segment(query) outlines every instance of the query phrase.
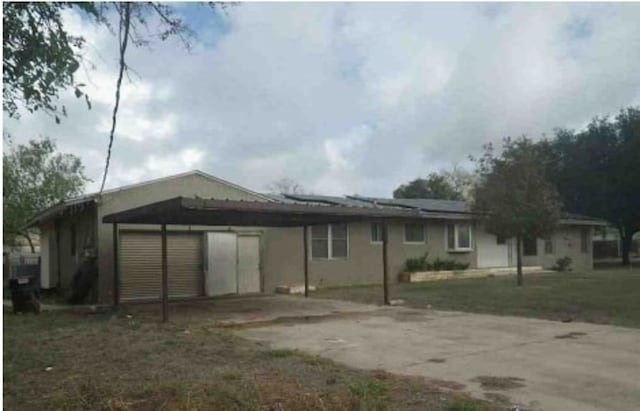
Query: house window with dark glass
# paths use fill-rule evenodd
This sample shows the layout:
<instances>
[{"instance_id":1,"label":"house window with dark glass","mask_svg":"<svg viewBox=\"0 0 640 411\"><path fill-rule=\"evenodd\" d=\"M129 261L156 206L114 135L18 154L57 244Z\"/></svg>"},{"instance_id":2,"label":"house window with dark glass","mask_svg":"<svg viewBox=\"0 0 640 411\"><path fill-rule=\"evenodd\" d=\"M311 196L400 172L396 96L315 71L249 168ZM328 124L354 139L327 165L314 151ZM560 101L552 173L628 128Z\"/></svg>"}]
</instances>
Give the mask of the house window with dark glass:
<instances>
[{"instance_id":1,"label":"house window with dark glass","mask_svg":"<svg viewBox=\"0 0 640 411\"><path fill-rule=\"evenodd\" d=\"M370 226L371 234L370 239L371 243L381 243L383 240L383 227L382 223L371 223L371 228Z\"/></svg>"},{"instance_id":2,"label":"house window with dark glass","mask_svg":"<svg viewBox=\"0 0 640 411\"><path fill-rule=\"evenodd\" d=\"M331 224L327 225L313 226L311 230L311 254L313 259L338 259L347 257L349 248L348 243L348 226L345 224Z\"/></svg>"},{"instance_id":3,"label":"house window with dark glass","mask_svg":"<svg viewBox=\"0 0 640 411\"><path fill-rule=\"evenodd\" d=\"M450 251L468 251L472 250L472 238L471 225L468 223L449 223L446 228L447 250Z\"/></svg>"},{"instance_id":4,"label":"house window with dark glass","mask_svg":"<svg viewBox=\"0 0 640 411\"><path fill-rule=\"evenodd\" d=\"M423 224L408 223L404 225L404 243L426 243L425 229L425 225Z\"/></svg>"},{"instance_id":5,"label":"house window with dark glass","mask_svg":"<svg viewBox=\"0 0 640 411\"><path fill-rule=\"evenodd\" d=\"M523 253L524 256L537 256L537 239L535 238L524 238L522 243Z\"/></svg>"}]
</instances>

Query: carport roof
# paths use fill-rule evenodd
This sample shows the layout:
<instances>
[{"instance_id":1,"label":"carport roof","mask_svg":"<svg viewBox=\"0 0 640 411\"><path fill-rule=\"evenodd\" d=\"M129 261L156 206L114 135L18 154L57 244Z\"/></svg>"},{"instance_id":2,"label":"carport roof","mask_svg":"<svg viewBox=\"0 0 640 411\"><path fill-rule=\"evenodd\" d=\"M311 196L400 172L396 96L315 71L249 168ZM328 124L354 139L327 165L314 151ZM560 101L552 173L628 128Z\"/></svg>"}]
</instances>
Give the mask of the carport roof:
<instances>
[{"instance_id":1,"label":"carport roof","mask_svg":"<svg viewBox=\"0 0 640 411\"><path fill-rule=\"evenodd\" d=\"M347 222L395 219L417 220L428 218L451 218L450 214L445 216L434 213L427 213L413 209L409 210L384 207L356 207L328 205L313 205L269 202L223 200L178 197L103 216L103 223L146 224L203 225L217 226L224 225L278 227L289 227ZM459 216L466 219L470 216Z\"/></svg>"}]
</instances>

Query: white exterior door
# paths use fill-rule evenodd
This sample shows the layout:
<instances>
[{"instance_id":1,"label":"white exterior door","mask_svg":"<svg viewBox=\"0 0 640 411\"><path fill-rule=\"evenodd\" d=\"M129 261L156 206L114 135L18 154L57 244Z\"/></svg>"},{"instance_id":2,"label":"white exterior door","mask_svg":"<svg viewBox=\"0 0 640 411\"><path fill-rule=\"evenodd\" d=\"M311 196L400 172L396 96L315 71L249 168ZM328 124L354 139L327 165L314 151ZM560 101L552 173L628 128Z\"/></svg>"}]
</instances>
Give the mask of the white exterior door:
<instances>
[{"instance_id":1,"label":"white exterior door","mask_svg":"<svg viewBox=\"0 0 640 411\"><path fill-rule=\"evenodd\" d=\"M261 288L260 279L260 237L253 235L249 236L241 235L238 238L238 293L255 293L260 292Z\"/></svg>"},{"instance_id":2,"label":"white exterior door","mask_svg":"<svg viewBox=\"0 0 640 411\"><path fill-rule=\"evenodd\" d=\"M238 292L237 272L237 237L235 233L215 233L207 233L207 270L205 283L206 295L211 296L230 294L234 294Z\"/></svg>"},{"instance_id":3,"label":"white exterior door","mask_svg":"<svg viewBox=\"0 0 640 411\"><path fill-rule=\"evenodd\" d=\"M502 244L498 243L498 240L496 236L488 233L481 229L476 237L477 257L478 268L507 267L510 265L510 258L509 241L505 240Z\"/></svg>"}]
</instances>

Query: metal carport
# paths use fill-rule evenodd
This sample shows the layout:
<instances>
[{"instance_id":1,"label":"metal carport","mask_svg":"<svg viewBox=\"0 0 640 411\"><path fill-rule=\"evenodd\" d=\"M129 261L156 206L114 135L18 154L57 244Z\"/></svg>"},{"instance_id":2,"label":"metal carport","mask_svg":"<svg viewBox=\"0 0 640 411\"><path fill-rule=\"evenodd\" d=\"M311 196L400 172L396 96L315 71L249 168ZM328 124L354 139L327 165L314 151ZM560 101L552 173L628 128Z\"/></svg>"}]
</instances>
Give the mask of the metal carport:
<instances>
[{"instance_id":1,"label":"metal carport","mask_svg":"<svg viewBox=\"0 0 640 411\"><path fill-rule=\"evenodd\" d=\"M102 222L113 224L114 272L113 295L115 308L120 302L118 255L118 224L152 224L161 226L161 268L162 272L161 289L162 313L163 322L168 320L167 225L235 226L286 227L303 227L304 267L304 295L308 297L308 226L366 221L383 223L383 303L389 305L388 280L388 234L387 222L394 219L411 220L420 220L432 214L413 209L382 207L369 207L322 205L311 205L269 202L221 200L177 197L104 216Z\"/></svg>"}]
</instances>

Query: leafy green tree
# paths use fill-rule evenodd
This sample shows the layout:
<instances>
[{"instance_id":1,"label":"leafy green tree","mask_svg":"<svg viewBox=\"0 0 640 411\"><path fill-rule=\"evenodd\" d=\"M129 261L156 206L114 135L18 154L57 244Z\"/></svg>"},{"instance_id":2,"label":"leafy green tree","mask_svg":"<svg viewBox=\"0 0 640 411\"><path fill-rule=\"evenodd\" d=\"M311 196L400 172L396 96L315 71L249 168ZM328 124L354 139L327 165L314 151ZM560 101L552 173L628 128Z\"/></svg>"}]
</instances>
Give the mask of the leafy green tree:
<instances>
[{"instance_id":1,"label":"leafy green tree","mask_svg":"<svg viewBox=\"0 0 640 411\"><path fill-rule=\"evenodd\" d=\"M85 183L89 181L83 174L84 168L79 158L71 154L56 153L56 144L48 138L38 141L31 140L27 145L13 146L9 137L9 145L10 151L3 154L3 235L7 244L12 244L17 235L27 239L33 253L34 247L32 243L31 234L26 227L28 220L36 213L67 198L81 194Z\"/></svg>"},{"instance_id":2,"label":"leafy green tree","mask_svg":"<svg viewBox=\"0 0 640 411\"><path fill-rule=\"evenodd\" d=\"M80 66L81 58L80 54L85 42L82 37L69 35L63 27L61 19L61 10L75 8L98 20L99 14L97 7L92 3L7 2L3 7L3 109L12 117L17 117L19 103L30 112L41 110L53 115L59 123L58 111L67 112L63 105L59 110L57 102L59 90L73 88L77 97L85 96L89 105L89 100L81 90L83 84L75 83L74 74Z\"/></svg>"},{"instance_id":3,"label":"leafy green tree","mask_svg":"<svg viewBox=\"0 0 640 411\"><path fill-rule=\"evenodd\" d=\"M455 185L451 178L446 175L442 175L437 173L430 173L426 179L420 178L414 180L395 189L393 193L393 198L427 198L449 200L464 200L463 192L461 187Z\"/></svg>"},{"instance_id":4,"label":"leafy green tree","mask_svg":"<svg viewBox=\"0 0 640 411\"><path fill-rule=\"evenodd\" d=\"M622 260L624 264L630 264L629 255L634 234L640 231L640 107L630 107L620 111L616 117L595 117L585 129L579 132L563 129L556 130L554 138L541 141L538 145L539 158L545 165L548 177L556 184L563 201L567 208L575 212L605 219L615 226L619 230L622 246Z\"/></svg>"},{"instance_id":5,"label":"leafy green tree","mask_svg":"<svg viewBox=\"0 0 640 411\"><path fill-rule=\"evenodd\" d=\"M499 237L516 239L517 261L517 286L523 285L522 270L522 241L526 238L536 239L545 237L553 232L561 215L561 202L555 186L546 178L544 166L539 160L536 145L523 137L515 140L504 139L502 153L498 156L494 153L492 145L485 146L484 155L475 161L479 178L472 192L472 210L483 223L487 231Z\"/></svg>"},{"instance_id":6,"label":"leafy green tree","mask_svg":"<svg viewBox=\"0 0 640 411\"><path fill-rule=\"evenodd\" d=\"M8 2L3 5L3 109L12 117L20 116L18 109L20 105L30 112L41 110L53 115L58 123L60 114L66 115L66 108L57 104L61 90L73 89L77 98L84 97L90 109L89 99L82 90L84 85L75 81L75 74L84 62L85 38L71 35L64 26L61 13L68 8L74 10L115 33L110 22L111 15L117 15L119 22L118 32L121 44L129 39L134 46L145 46L156 40L164 40L177 35L188 49L193 32L171 5L151 2L140 3L58 2ZM149 21L156 16L159 24L150 26ZM123 36L126 27L127 35Z\"/></svg>"},{"instance_id":7,"label":"leafy green tree","mask_svg":"<svg viewBox=\"0 0 640 411\"><path fill-rule=\"evenodd\" d=\"M3 5L3 109L12 117L18 117L20 104L29 112L41 110L53 116L56 122L60 123L60 114L67 116L66 107L57 105L60 91L72 88L77 98L84 97L89 108L91 108L89 98L82 90L83 84L76 83L75 74L83 62L83 48L85 41L83 37L70 35L65 28L61 16L61 10L73 9L89 17L98 24L105 25L113 34L118 33L119 53L119 69L115 90L115 99L103 178L100 191L105 187L115 132L120 98L120 91L123 75L128 69L126 54L128 44L135 46L146 46L157 40L163 41L171 37L179 37L186 47L190 49L190 38L195 34L171 5L155 2L89 2L85 3L65 2L8 2ZM200 4L225 9L227 5L210 2ZM117 15L117 30L113 29L109 19Z\"/></svg>"}]
</instances>

